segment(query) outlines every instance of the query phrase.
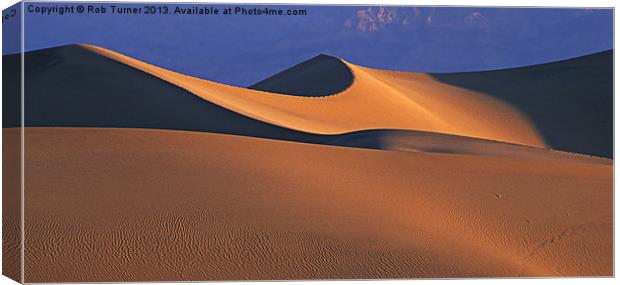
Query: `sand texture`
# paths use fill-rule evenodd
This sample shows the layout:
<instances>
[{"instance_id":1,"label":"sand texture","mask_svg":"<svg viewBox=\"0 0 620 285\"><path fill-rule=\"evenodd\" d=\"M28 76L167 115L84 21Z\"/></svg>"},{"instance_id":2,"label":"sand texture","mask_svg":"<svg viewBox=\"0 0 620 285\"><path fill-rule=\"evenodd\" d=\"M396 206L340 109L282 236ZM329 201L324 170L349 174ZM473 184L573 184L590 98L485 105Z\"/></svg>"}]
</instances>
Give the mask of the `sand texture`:
<instances>
[{"instance_id":1,"label":"sand texture","mask_svg":"<svg viewBox=\"0 0 620 285\"><path fill-rule=\"evenodd\" d=\"M176 280L385 278L504 276L553 276L612 275L612 163L593 163L589 160L559 161L531 158L368 150L205 133L130 129L30 128L26 130L26 267L26 282ZM4 136L17 136L17 129L4 129Z\"/></svg>"},{"instance_id":2,"label":"sand texture","mask_svg":"<svg viewBox=\"0 0 620 285\"><path fill-rule=\"evenodd\" d=\"M21 260L22 255L21 215L21 151L21 140L20 129L3 129L2 146L3 163L2 168L2 269L2 274L18 282L21 280L22 263Z\"/></svg>"},{"instance_id":3,"label":"sand texture","mask_svg":"<svg viewBox=\"0 0 620 285\"><path fill-rule=\"evenodd\" d=\"M337 57L319 55L245 88L227 85L168 70L101 47L83 44L31 51L24 54L24 114L17 85L3 85L3 106L11 106L3 118L3 233L3 274L15 279L21 278L20 241L24 237L24 282L85 282L240 280L587 276L613 276L613 148L611 137L611 51L553 63L496 71L447 74L389 71L355 65ZM24 233L20 229L20 132L24 130ZM21 82L19 69L3 68L3 81ZM21 66L21 55L3 56L7 67Z\"/></svg>"}]
</instances>

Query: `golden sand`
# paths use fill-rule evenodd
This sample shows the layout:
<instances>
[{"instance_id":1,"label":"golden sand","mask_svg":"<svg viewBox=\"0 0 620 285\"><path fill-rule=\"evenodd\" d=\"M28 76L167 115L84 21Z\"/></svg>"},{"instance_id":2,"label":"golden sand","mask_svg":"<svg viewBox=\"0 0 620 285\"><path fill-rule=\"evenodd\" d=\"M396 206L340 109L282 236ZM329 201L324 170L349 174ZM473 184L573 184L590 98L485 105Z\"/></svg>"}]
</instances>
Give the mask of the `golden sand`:
<instances>
[{"instance_id":1,"label":"golden sand","mask_svg":"<svg viewBox=\"0 0 620 285\"><path fill-rule=\"evenodd\" d=\"M132 129L28 128L26 132L26 265L26 282L269 279L305 279L506 276L584 276L613 274L612 187L613 165L578 161L562 161L453 154L436 154L358 149L193 132ZM3 129L4 137L18 136L18 129Z\"/></svg>"},{"instance_id":2,"label":"golden sand","mask_svg":"<svg viewBox=\"0 0 620 285\"><path fill-rule=\"evenodd\" d=\"M246 116L276 125L301 131L320 134L336 134L369 129L394 129L417 130L474 137L534 146L546 145L535 128L521 112L500 101L489 96L444 84L425 74L402 72L383 71L367 68L344 62L354 75L354 80L349 88L339 93L324 97L287 96L226 85L185 75L158 67L97 46L81 45L85 48L143 71L176 85L206 100Z\"/></svg>"}]
</instances>

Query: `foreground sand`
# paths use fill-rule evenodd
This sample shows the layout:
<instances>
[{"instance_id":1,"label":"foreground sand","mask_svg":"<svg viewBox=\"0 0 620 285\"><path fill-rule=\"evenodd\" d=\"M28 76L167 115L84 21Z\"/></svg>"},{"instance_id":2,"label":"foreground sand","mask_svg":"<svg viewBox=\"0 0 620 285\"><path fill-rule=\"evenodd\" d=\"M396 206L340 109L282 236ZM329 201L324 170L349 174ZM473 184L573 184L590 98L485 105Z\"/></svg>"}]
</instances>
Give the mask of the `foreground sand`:
<instances>
[{"instance_id":1,"label":"foreground sand","mask_svg":"<svg viewBox=\"0 0 620 285\"><path fill-rule=\"evenodd\" d=\"M612 275L612 163L542 160L530 157L496 157L480 155L436 154L358 149L297 143L235 136L191 132L130 129L28 128L26 132L26 191L25 282L60 281L102 281L371 278L495 276L559 276ZM4 129L4 136L17 136L18 129Z\"/></svg>"}]
</instances>

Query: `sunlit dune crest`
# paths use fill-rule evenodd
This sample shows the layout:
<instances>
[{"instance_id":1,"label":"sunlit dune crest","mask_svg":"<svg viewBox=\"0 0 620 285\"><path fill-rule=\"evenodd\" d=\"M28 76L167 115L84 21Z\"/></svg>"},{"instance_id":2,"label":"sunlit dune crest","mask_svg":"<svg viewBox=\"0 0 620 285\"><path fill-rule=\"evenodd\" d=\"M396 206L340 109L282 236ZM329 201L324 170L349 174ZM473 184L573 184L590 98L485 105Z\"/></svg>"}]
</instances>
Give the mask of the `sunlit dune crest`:
<instances>
[{"instance_id":1,"label":"sunlit dune crest","mask_svg":"<svg viewBox=\"0 0 620 285\"><path fill-rule=\"evenodd\" d=\"M161 68L126 56L104 48L91 45L81 45L89 50L126 64L174 84L208 101L249 117L283 127L316 134L337 134L370 129L397 129L426 131L487 139L531 146L544 147L545 143L535 128L524 115L511 106L489 96L444 84L427 75L418 73L385 71L358 66L341 60L354 76L350 86L341 92L322 97L285 96L278 94L231 86L189 76ZM299 82L290 82L290 84L304 84Z\"/></svg>"}]
</instances>

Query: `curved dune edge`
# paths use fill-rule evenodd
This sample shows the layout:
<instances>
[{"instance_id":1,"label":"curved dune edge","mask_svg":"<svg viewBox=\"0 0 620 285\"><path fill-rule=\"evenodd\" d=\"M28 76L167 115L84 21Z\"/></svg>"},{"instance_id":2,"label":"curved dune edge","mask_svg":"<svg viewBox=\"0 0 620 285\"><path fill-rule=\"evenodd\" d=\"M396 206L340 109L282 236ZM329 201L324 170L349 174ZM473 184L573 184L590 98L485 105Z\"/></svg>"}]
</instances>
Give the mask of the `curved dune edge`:
<instances>
[{"instance_id":1,"label":"curved dune edge","mask_svg":"<svg viewBox=\"0 0 620 285\"><path fill-rule=\"evenodd\" d=\"M226 85L181 74L152 65L104 48L86 44L80 45L93 52L120 62L169 82L215 104L249 117L279 126L300 131L319 134L337 134L370 129L393 129L416 130L480 138L538 147L544 147L545 143L535 128L524 115L510 106L492 97L443 84L424 74L383 71L358 66L342 61L350 68L354 78L350 87L342 92L326 97L312 97L288 96Z\"/></svg>"},{"instance_id":2,"label":"curved dune edge","mask_svg":"<svg viewBox=\"0 0 620 285\"><path fill-rule=\"evenodd\" d=\"M188 280L394 278L548 276L609 276L613 274L612 188L613 166L564 162L477 156L383 152L197 132L130 129L26 128L27 173L38 173L29 177L26 195L26 260L42 266L26 267L26 282ZM3 129L5 137L18 136L18 129Z\"/></svg>"},{"instance_id":3,"label":"curved dune edge","mask_svg":"<svg viewBox=\"0 0 620 285\"><path fill-rule=\"evenodd\" d=\"M470 137L442 134L430 132L403 130L367 130L333 136L324 142L329 145L408 152L438 153L449 154L484 156L509 157L522 159L541 160L562 161L582 163L613 164L611 159L584 154L563 151L546 148L535 147Z\"/></svg>"},{"instance_id":4,"label":"curved dune edge","mask_svg":"<svg viewBox=\"0 0 620 285\"><path fill-rule=\"evenodd\" d=\"M321 54L284 70L246 88L256 90L272 93L276 93L284 95L314 97L321 97L330 96L341 92L347 89L353 84L354 76L350 68L341 59L323 54Z\"/></svg>"}]
</instances>

